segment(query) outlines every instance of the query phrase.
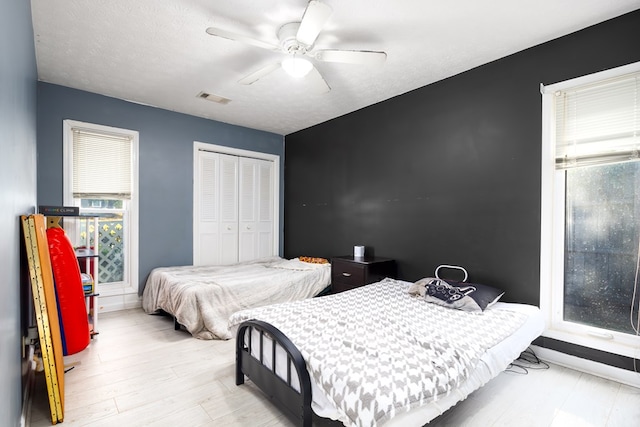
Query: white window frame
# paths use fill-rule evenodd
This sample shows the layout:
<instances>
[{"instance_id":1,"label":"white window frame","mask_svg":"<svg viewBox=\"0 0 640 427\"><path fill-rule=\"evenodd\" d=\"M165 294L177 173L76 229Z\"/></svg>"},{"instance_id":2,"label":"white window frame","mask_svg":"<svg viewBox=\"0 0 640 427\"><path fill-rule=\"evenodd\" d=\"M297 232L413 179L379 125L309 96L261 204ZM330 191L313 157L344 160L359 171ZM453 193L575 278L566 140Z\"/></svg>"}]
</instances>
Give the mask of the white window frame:
<instances>
[{"instance_id":1,"label":"white window frame","mask_svg":"<svg viewBox=\"0 0 640 427\"><path fill-rule=\"evenodd\" d=\"M80 206L80 200L73 197L72 187L73 177L73 129L99 133L119 134L131 137L132 145L132 167L133 177L131 198L125 201L125 208L122 215L127 218L128 223L125 232L124 246L125 256L125 265L124 278L123 282L107 283L98 283L97 291L101 298L118 296L138 293L138 263L139 259L138 252L139 209L138 172L138 159L139 133L136 131L89 123L71 120L63 120L63 201L65 206ZM84 209L88 213L96 212ZM127 308L124 302L121 308Z\"/></svg>"},{"instance_id":2,"label":"white window frame","mask_svg":"<svg viewBox=\"0 0 640 427\"><path fill-rule=\"evenodd\" d=\"M565 176L564 171L555 169L555 119L554 102L555 92L580 85L596 82L634 72L640 71L640 62L546 86L541 85L542 101L542 151L541 174L541 214L540 307L546 318L547 327L543 336L636 359L640 356L640 337L632 335L575 323L563 320L564 292L564 200Z\"/></svg>"}]
</instances>

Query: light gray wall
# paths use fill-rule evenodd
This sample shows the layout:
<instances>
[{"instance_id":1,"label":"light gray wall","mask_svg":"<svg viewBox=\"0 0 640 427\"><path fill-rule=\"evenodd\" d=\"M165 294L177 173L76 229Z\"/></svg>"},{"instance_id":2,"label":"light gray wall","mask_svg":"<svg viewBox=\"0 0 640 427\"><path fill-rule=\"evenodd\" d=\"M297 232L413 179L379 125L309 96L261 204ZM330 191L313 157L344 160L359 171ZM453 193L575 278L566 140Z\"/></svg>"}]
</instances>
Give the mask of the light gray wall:
<instances>
[{"instance_id":1,"label":"light gray wall","mask_svg":"<svg viewBox=\"0 0 640 427\"><path fill-rule=\"evenodd\" d=\"M0 6L0 229L0 317L0 426L16 426L20 424L21 404L21 340L24 318L29 312L29 298L20 291L29 286L21 272L20 263L22 253L19 215L33 212L36 201L36 68L30 1L1 1Z\"/></svg>"},{"instance_id":2,"label":"light gray wall","mask_svg":"<svg viewBox=\"0 0 640 427\"><path fill-rule=\"evenodd\" d=\"M142 105L56 85L39 82L38 87L38 179L37 183L38 205L63 205L62 175L63 155L63 119L69 119L139 131L139 190L140 194L139 239L139 278L141 289L150 271L157 266L187 265L192 263L193 181L193 142L197 141L277 155L284 158L284 136L241 127ZM282 194L281 190L280 242L283 246ZM284 160L281 158L281 189L284 175Z\"/></svg>"}]
</instances>

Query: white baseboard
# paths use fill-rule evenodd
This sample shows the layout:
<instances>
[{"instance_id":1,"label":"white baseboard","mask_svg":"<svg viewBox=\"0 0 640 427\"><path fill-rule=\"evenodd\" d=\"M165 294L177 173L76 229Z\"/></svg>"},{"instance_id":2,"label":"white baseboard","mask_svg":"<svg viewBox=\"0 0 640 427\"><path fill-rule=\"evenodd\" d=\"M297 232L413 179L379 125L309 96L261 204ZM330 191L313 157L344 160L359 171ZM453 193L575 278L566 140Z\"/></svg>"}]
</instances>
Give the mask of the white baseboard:
<instances>
[{"instance_id":1,"label":"white baseboard","mask_svg":"<svg viewBox=\"0 0 640 427\"><path fill-rule=\"evenodd\" d=\"M546 348L533 345L532 347L538 357L545 361L600 377L618 382L635 387L640 388L640 372L635 372L588 360ZM638 362L638 370L640 371L640 359Z\"/></svg>"},{"instance_id":2,"label":"white baseboard","mask_svg":"<svg viewBox=\"0 0 640 427\"><path fill-rule=\"evenodd\" d=\"M98 307L99 313L106 312L117 311L134 308L142 308L141 299L137 294L124 294L122 295L100 296L98 300Z\"/></svg>"},{"instance_id":3,"label":"white baseboard","mask_svg":"<svg viewBox=\"0 0 640 427\"><path fill-rule=\"evenodd\" d=\"M31 406L35 390L35 361L33 360L35 351L35 345L28 345L28 350L26 356L27 360L25 366L27 371L23 374L26 379L26 385L23 394L21 417L20 424L21 427L26 427L30 425L31 410Z\"/></svg>"}]
</instances>

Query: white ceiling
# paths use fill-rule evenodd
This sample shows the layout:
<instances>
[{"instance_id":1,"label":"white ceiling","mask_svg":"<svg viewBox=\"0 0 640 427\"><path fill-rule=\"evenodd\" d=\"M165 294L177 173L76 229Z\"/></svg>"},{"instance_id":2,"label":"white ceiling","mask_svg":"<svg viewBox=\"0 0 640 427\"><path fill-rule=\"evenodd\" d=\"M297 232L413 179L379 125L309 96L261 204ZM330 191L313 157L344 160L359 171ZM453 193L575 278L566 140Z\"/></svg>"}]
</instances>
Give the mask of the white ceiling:
<instances>
[{"instance_id":1,"label":"white ceiling","mask_svg":"<svg viewBox=\"0 0 640 427\"><path fill-rule=\"evenodd\" d=\"M307 4L307 0L115 0L103 1L81 0L31 0L39 80L219 121L286 135L412 90L524 49L640 8L640 0L468 0L446 1L404 0L322 0L334 10L315 43L316 48L386 51L388 58L382 66L370 66L314 62L332 90L320 95L310 90L308 80L294 80L279 69L251 85L240 85L238 80L266 65L279 61L284 54L209 35L204 30L213 26L274 44L278 43L276 32L283 24L300 20ZM202 91L228 98L232 102L223 105L197 98Z\"/></svg>"}]
</instances>

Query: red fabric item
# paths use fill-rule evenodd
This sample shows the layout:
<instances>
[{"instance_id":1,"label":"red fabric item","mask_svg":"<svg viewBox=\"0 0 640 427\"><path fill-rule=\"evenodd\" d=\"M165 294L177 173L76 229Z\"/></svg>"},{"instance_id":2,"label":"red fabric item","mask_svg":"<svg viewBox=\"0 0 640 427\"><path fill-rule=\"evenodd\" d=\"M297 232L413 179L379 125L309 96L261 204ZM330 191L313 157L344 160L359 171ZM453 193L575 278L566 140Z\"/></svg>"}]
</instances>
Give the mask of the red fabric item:
<instances>
[{"instance_id":1,"label":"red fabric item","mask_svg":"<svg viewBox=\"0 0 640 427\"><path fill-rule=\"evenodd\" d=\"M72 244L62 228L48 228L47 233L49 251L55 283L56 294L61 328L63 347L64 356L79 352L88 346L90 341L90 332L79 265Z\"/></svg>"}]
</instances>

